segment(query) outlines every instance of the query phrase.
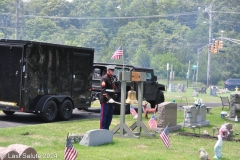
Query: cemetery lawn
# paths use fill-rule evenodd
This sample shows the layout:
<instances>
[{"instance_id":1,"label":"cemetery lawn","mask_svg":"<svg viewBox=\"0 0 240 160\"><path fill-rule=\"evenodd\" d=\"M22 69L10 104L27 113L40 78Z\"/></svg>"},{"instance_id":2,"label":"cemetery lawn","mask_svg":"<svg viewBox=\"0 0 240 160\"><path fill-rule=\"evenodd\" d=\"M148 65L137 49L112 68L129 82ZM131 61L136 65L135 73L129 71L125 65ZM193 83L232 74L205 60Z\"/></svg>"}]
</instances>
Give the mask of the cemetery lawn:
<instances>
[{"instance_id":1,"label":"cemetery lawn","mask_svg":"<svg viewBox=\"0 0 240 160\"><path fill-rule=\"evenodd\" d=\"M205 148L209 155L209 158L213 158L214 154L214 146L217 140L195 137L177 135L181 132L186 132L193 133L192 129L186 128L181 128L181 130L170 133L170 141L171 145L169 149L166 148L160 138L158 133L156 133L156 137L152 137L142 136L138 139L132 138L125 138L113 137L113 143L94 147L90 147L82 146L77 143L73 144L78 152L78 156L77 160L101 160L105 159L116 160L131 160L135 159L144 160L192 160L199 159L199 154L198 152L199 148ZM35 125L22 126L11 128L1 128L0 131L1 138L0 139L0 147L7 147L8 145L17 143L26 145L35 148L39 156L50 155L49 160L63 159L67 133L85 133L90 130L99 128L99 118L95 119L79 120L62 122L46 123ZM212 127L218 127L225 123L232 123L234 132L233 138L240 139L240 135L234 135L240 132L240 123L236 123L228 120L220 118L221 107L213 107L209 115L208 113L206 119L210 121L210 126L202 127L200 131L201 137L204 130L208 131L211 136L213 133ZM240 154L238 153L240 146L240 142L228 141L223 141L222 154L222 160L235 160L240 159ZM125 115L125 123L129 126L133 124L136 120L132 118L132 115ZM111 129L113 129L120 121L120 116L115 115L112 122ZM178 111L177 119L177 123L183 122L183 111ZM143 118L143 122L147 127L147 120ZM196 128L195 133L198 134L199 130ZM225 111L229 112L229 109L225 108Z\"/></svg>"},{"instance_id":2,"label":"cemetery lawn","mask_svg":"<svg viewBox=\"0 0 240 160\"><path fill-rule=\"evenodd\" d=\"M186 92L164 92L165 100L166 101L170 102L174 100L177 102L175 103L181 103L185 105L189 105L193 104L194 100L193 91L193 89L186 89ZM220 96L224 97L228 97L230 101L230 94L235 92L233 91L232 91L228 93L221 94L217 94L217 96L211 96L210 93L209 89L207 89L206 94L198 94L198 97L195 98L201 98L203 102L214 103L221 103L221 101ZM100 107L100 105L98 100L96 100L96 101L92 103L91 107Z\"/></svg>"}]
</instances>

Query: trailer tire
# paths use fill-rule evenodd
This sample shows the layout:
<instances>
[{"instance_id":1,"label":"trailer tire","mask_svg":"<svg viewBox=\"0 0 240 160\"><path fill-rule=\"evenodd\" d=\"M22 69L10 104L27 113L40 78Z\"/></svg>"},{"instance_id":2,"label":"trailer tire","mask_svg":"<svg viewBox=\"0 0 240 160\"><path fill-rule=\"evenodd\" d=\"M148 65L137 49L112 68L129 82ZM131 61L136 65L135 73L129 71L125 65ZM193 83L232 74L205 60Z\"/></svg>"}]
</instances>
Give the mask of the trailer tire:
<instances>
[{"instance_id":1,"label":"trailer tire","mask_svg":"<svg viewBox=\"0 0 240 160\"><path fill-rule=\"evenodd\" d=\"M59 107L59 116L61 120L65 120L65 121L70 119L72 115L73 109L73 105L71 101L70 100L66 100L62 102Z\"/></svg>"},{"instance_id":2,"label":"trailer tire","mask_svg":"<svg viewBox=\"0 0 240 160\"><path fill-rule=\"evenodd\" d=\"M43 113L42 111L40 115L42 120L46 122L50 122L54 120L56 118L57 112L57 107L56 103L52 100L51 100L47 102L44 108Z\"/></svg>"},{"instance_id":3,"label":"trailer tire","mask_svg":"<svg viewBox=\"0 0 240 160\"><path fill-rule=\"evenodd\" d=\"M13 115L15 112L13 111L4 111L3 109L3 113L9 116Z\"/></svg>"}]
</instances>

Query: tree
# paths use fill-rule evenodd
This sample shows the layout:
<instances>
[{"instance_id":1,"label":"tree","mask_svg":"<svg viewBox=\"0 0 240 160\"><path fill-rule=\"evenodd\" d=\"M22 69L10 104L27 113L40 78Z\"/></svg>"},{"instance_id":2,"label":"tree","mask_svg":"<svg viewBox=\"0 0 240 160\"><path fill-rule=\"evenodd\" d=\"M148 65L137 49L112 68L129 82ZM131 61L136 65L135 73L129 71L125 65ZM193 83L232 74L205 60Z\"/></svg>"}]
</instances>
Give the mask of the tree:
<instances>
[{"instance_id":1,"label":"tree","mask_svg":"<svg viewBox=\"0 0 240 160\"><path fill-rule=\"evenodd\" d=\"M55 23L52 21L48 19L38 18L34 19L32 19L26 20L25 38L29 40L33 40L44 41L49 41L49 36L55 33L59 32L59 27L57 27Z\"/></svg>"}]
</instances>

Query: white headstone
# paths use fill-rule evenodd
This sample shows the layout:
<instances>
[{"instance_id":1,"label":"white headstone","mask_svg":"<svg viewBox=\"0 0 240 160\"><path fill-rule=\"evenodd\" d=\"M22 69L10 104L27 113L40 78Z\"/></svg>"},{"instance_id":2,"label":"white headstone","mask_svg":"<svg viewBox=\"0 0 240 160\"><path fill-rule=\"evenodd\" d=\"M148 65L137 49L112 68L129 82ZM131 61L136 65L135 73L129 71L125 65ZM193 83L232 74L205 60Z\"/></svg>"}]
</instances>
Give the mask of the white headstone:
<instances>
[{"instance_id":1,"label":"white headstone","mask_svg":"<svg viewBox=\"0 0 240 160\"><path fill-rule=\"evenodd\" d=\"M103 129L97 129L95 130L91 130L89 131L85 134L84 135L83 139L81 140L79 144L86 146L96 146L101 145L107 143L111 143L113 140L113 132L109 130Z\"/></svg>"}]
</instances>

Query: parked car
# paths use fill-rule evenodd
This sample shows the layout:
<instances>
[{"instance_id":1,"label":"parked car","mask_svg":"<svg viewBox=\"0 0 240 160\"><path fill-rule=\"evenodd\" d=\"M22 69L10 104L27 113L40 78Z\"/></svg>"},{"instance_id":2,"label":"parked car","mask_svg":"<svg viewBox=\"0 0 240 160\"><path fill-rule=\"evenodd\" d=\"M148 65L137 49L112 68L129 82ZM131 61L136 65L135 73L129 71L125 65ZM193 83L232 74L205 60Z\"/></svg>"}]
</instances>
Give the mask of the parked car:
<instances>
[{"instance_id":1,"label":"parked car","mask_svg":"<svg viewBox=\"0 0 240 160\"><path fill-rule=\"evenodd\" d=\"M231 91L235 90L236 87L240 88L240 79L227 79L224 83L224 88L228 88L228 90L233 90Z\"/></svg>"}]
</instances>

